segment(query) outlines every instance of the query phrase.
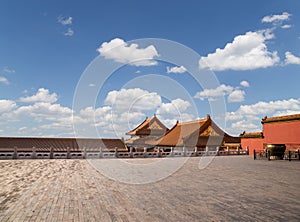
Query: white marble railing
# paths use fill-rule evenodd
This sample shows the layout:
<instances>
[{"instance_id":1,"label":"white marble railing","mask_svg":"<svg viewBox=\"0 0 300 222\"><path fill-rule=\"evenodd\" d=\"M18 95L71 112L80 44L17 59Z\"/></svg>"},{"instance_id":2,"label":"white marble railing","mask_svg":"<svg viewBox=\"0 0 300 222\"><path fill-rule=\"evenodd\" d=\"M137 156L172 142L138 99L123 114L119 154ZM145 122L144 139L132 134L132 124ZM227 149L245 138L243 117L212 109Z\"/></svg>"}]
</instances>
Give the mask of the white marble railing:
<instances>
[{"instance_id":1,"label":"white marble railing","mask_svg":"<svg viewBox=\"0 0 300 222\"><path fill-rule=\"evenodd\" d=\"M190 151L185 150L179 151L175 151L171 150L171 152L116 152L118 151L112 152L70 152L72 151L64 152L37 152L33 151L31 152L0 152L0 159L81 159L104 158L149 158L170 157L178 157L209 156L214 156L237 155L248 155L248 150L239 150L217 151Z\"/></svg>"}]
</instances>

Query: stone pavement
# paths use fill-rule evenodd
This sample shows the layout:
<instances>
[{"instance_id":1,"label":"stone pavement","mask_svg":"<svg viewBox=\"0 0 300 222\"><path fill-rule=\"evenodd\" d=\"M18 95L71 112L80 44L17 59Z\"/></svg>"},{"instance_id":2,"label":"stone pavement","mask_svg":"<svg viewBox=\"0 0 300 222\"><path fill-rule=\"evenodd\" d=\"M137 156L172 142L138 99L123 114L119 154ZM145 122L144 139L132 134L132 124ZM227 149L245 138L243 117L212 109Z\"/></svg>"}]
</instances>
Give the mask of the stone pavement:
<instances>
[{"instance_id":1,"label":"stone pavement","mask_svg":"<svg viewBox=\"0 0 300 222\"><path fill-rule=\"evenodd\" d=\"M228 157L216 157L209 166L202 170L198 168L200 157L189 158L187 162L179 170L168 177L157 182L141 185L133 185L111 180L100 173L85 160L6 160L0 161L0 221L153 221L300 221L300 162L254 160L248 156L232 156ZM131 161L144 161L140 159Z\"/></svg>"}]
</instances>

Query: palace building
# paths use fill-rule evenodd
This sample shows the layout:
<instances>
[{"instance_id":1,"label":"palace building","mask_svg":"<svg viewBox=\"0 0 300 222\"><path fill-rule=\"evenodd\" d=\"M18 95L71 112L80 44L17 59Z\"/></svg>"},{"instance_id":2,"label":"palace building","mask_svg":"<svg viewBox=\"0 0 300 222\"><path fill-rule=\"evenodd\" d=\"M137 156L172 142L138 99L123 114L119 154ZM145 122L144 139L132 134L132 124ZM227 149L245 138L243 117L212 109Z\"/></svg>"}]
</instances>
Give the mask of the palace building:
<instances>
[{"instance_id":1,"label":"palace building","mask_svg":"<svg viewBox=\"0 0 300 222\"><path fill-rule=\"evenodd\" d=\"M155 115L151 118L146 117L146 119L140 124L135 128L129 132L125 134L131 136L131 138L126 141L126 145L134 149L134 151L143 151L145 147L146 148L153 148L151 141L155 141L159 138L165 135L169 130Z\"/></svg>"},{"instance_id":2,"label":"palace building","mask_svg":"<svg viewBox=\"0 0 300 222\"><path fill-rule=\"evenodd\" d=\"M300 114L291 115L274 117L268 118L270 117L264 117L261 122L262 124L262 132L249 132L251 133L244 132L240 135L241 137L241 144L243 148L249 148L249 154L252 155L254 150L263 150L267 145L272 144L284 144L287 150L300 150Z\"/></svg>"},{"instance_id":3,"label":"palace building","mask_svg":"<svg viewBox=\"0 0 300 222\"><path fill-rule=\"evenodd\" d=\"M210 115L206 115L208 116L205 118L187 122L177 123L169 130L162 124L160 120L155 116L151 119L148 118L138 126L126 134L133 136L126 142L127 146L140 150L145 148L150 149L161 149L168 152L171 148L179 149L183 148L195 150L196 147L199 151L207 149L215 150L217 149L221 150L226 149L240 149L240 138L231 136L226 133L211 119Z\"/></svg>"}]
</instances>

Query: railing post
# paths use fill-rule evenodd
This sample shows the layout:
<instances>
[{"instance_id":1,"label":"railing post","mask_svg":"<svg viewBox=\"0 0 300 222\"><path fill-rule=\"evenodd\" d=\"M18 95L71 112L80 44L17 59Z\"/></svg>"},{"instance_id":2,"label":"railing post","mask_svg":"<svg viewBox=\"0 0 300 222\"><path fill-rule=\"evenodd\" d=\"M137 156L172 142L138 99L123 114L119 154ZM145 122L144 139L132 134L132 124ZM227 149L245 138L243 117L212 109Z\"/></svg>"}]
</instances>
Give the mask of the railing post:
<instances>
[{"instance_id":1,"label":"railing post","mask_svg":"<svg viewBox=\"0 0 300 222\"><path fill-rule=\"evenodd\" d=\"M254 160L256 160L256 150L254 148L253 152L254 156Z\"/></svg>"},{"instance_id":2,"label":"railing post","mask_svg":"<svg viewBox=\"0 0 300 222\"><path fill-rule=\"evenodd\" d=\"M297 152L298 154L298 160L300 160L300 153L299 148Z\"/></svg>"},{"instance_id":3,"label":"railing post","mask_svg":"<svg viewBox=\"0 0 300 222\"><path fill-rule=\"evenodd\" d=\"M50 159L53 159L53 155L54 157L53 152L53 147L51 145L50 150Z\"/></svg>"},{"instance_id":4,"label":"railing post","mask_svg":"<svg viewBox=\"0 0 300 222\"><path fill-rule=\"evenodd\" d=\"M70 159L70 147L67 147L67 159Z\"/></svg>"},{"instance_id":5,"label":"railing post","mask_svg":"<svg viewBox=\"0 0 300 222\"><path fill-rule=\"evenodd\" d=\"M171 147L170 156L173 157L174 155L174 149L175 148Z\"/></svg>"},{"instance_id":6,"label":"railing post","mask_svg":"<svg viewBox=\"0 0 300 222\"><path fill-rule=\"evenodd\" d=\"M268 161L272 160L270 158L270 150L267 150L267 155Z\"/></svg>"},{"instance_id":7,"label":"railing post","mask_svg":"<svg viewBox=\"0 0 300 222\"><path fill-rule=\"evenodd\" d=\"M215 155L219 156L219 146L215 147L217 148L216 152L217 150L217 154Z\"/></svg>"},{"instance_id":8,"label":"railing post","mask_svg":"<svg viewBox=\"0 0 300 222\"><path fill-rule=\"evenodd\" d=\"M237 155L241 154L240 153L240 149L238 145L237 150Z\"/></svg>"},{"instance_id":9,"label":"railing post","mask_svg":"<svg viewBox=\"0 0 300 222\"><path fill-rule=\"evenodd\" d=\"M84 150L83 155L83 159L85 159L87 155L86 147L84 145L83 150L84 148L83 152Z\"/></svg>"},{"instance_id":10,"label":"railing post","mask_svg":"<svg viewBox=\"0 0 300 222\"><path fill-rule=\"evenodd\" d=\"M14 146L14 150L13 159L17 159L17 146Z\"/></svg>"},{"instance_id":11,"label":"railing post","mask_svg":"<svg viewBox=\"0 0 300 222\"><path fill-rule=\"evenodd\" d=\"M227 146L227 155L229 155L229 146Z\"/></svg>"},{"instance_id":12,"label":"railing post","mask_svg":"<svg viewBox=\"0 0 300 222\"><path fill-rule=\"evenodd\" d=\"M184 145L182 149L183 153L184 158L186 155L186 149Z\"/></svg>"},{"instance_id":13,"label":"railing post","mask_svg":"<svg viewBox=\"0 0 300 222\"><path fill-rule=\"evenodd\" d=\"M144 147L144 156L146 159L147 155L147 149L148 148Z\"/></svg>"},{"instance_id":14,"label":"railing post","mask_svg":"<svg viewBox=\"0 0 300 222\"><path fill-rule=\"evenodd\" d=\"M198 156L197 151L197 146L195 146L194 153L195 151L195 156Z\"/></svg>"},{"instance_id":15,"label":"railing post","mask_svg":"<svg viewBox=\"0 0 300 222\"><path fill-rule=\"evenodd\" d=\"M130 158L133 158L133 149L134 148L130 147L130 151L129 152Z\"/></svg>"},{"instance_id":16,"label":"railing post","mask_svg":"<svg viewBox=\"0 0 300 222\"><path fill-rule=\"evenodd\" d=\"M36 149L33 145L32 150L32 159L36 159Z\"/></svg>"},{"instance_id":17,"label":"railing post","mask_svg":"<svg viewBox=\"0 0 300 222\"><path fill-rule=\"evenodd\" d=\"M250 147L246 146L246 155L249 155L249 148Z\"/></svg>"},{"instance_id":18,"label":"railing post","mask_svg":"<svg viewBox=\"0 0 300 222\"><path fill-rule=\"evenodd\" d=\"M115 156L117 159L118 155L118 151L116 146L115 148Z\"/></svg>"},{"instance_id":19,"label":"railing post","mask_svg":"<svg viewBox=\"0 0 300 222\"><path fill-rule=\"evenodd\" d=\"M291 151L289 149L288 154L288 160L291 161Z\"/></svg>"},{"instance_id":20,"label":"railing post","mask_svg":"<svg viewBox=\"0 0 300 222\"><path fill-rule=\"evenodd\" d=\"M102 147L100 147L99 150L99 158L102 158Z\"/></svg>"},{"instance_id":21,"label":"railing post","mask_svg":"<svg viewBox=\"0 0 300 222\"><path fill-rule=\"evenodd\" d=\"M205 152L206 150L206 156L208 156L209 152L209 148L206 146Z\"/></svg>"}]
</instances>

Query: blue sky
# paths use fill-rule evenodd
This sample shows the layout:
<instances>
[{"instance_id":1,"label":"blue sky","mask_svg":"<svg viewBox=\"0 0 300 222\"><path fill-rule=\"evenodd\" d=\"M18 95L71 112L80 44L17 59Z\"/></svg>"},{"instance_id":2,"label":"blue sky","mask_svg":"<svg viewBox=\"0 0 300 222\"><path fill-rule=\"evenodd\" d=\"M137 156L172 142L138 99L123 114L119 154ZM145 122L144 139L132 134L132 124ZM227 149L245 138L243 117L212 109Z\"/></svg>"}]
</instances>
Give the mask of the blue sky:
<instances>
[{"instance_id":1,"label":"blue sky","mask_svg":"<svg viewBox=\"0 0 300 222\"><path fill-rule=\"evenodd\" d=\"M0 136L57 136L61 137L82 136L120 137L145 118L156 113L165 124L171 127L177 120L184 121L205 117L209 113L229 133L237 135L245 131L256 131L261 129L260 121L265 115L272 116L300 113L300 13L300 2L296 0L283 1L279 0L249 1L228 0L224 1L209 0L205 1L78 1L23 1L5 0L0 2ZM174 55L181 63L174 64L161 60L165 55L157 42L147 40L143 42L144 38L164 39L176 42L195 52L199 57L195 61L191 59L191 67L183 64L191 58L183 58L174 47ZM122 66L114 72L101 84L99 82L103 75L102 69L95 71L83 88L84 74L91 72L93 61ZM202 80L206 73L216 78L217 84L201 86L194 78ZM211 110L217 102L225 106L220 115ZM79 103L76 96L80 90L81 95ZM143 63L132 62L141 58Z\"/></svg>"}]
</instances>

